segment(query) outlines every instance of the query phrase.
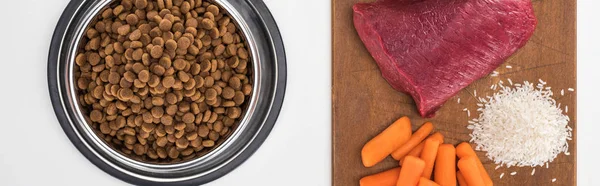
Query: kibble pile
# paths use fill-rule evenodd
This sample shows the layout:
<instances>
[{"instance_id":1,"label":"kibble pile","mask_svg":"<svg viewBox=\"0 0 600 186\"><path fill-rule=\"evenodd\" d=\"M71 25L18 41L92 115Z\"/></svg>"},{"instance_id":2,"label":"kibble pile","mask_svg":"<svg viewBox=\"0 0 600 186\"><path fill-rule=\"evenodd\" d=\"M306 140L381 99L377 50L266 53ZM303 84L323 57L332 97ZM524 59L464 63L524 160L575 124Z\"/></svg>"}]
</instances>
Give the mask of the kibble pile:
<instances>
[{"instance_id":1,"label":"kibble pile","mask_svg":"<svg viewBox=\"0 0 600 186\"><path fill-rule=\"evenodd\" d=\"M86 31L76 61L75 73L79 102L100 137L116 149L129 156L143 161L154 162L174 162L193 158L204 154L216 146L232 132L243 111L244 106L252 90L249 53L243 40L231 18L216 5L202 0L120 0L112 3L103 11Z\"/></svg>"}]
</instances>

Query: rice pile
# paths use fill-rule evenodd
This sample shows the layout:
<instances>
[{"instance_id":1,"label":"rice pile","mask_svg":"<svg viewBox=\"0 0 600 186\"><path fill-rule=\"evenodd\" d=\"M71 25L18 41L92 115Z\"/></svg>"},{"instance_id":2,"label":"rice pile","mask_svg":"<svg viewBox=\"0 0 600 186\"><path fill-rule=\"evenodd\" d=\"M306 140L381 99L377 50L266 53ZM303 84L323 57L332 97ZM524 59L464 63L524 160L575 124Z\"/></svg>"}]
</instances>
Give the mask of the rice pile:
<instances>
[{"instance_id":1,"label":"rice pile","mask_svg":"<svg viewBox=\"0 0 600 186\"><path fill-rule=\"evenodd\" d=\"M506 87L501 82L497 84L498 92L485 98L479 98L480 104L478 104L479 117L469 121L468 128L472 130L471 141L476 144L476 150L487 152L486 156L501 166L532 166L542 166L548 162L552 162L560 153L568 154L568 145L567 140L571 140L572 130L568 125L569 117L564 114L560 107L552 97L553 94L550 87L545 87L545 82L541 80L536 86L526 81L521 84L517 83Z\"/></svg>"}]
</instances>

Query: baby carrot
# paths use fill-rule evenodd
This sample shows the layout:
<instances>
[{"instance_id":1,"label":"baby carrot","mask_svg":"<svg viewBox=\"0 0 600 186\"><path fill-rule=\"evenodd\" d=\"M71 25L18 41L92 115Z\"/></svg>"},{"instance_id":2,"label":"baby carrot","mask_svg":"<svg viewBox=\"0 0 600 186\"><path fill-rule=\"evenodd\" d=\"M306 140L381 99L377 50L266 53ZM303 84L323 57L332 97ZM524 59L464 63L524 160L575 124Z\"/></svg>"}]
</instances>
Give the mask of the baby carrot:
<instances>
[{"instance_id":1,"label":"baby carrot","mask_svg":"<svg viewBox=\"0 0 600 186\"><path fill-rule=\"evenodd\" d=\"M405 158L405 162L401 169L398 180L396 186L413 186L417 185L421 176L423 170L425 166L425 162L422 160L416 157L410 156L406 156Z\"/></svg>"},{"instance_id":2,"label":"baby carrot","mask_svg":"<svg viewBox=\"0 0 600 186\"><path fill-rule=\"evenodd\" d=\"M425 142L424 148L422 152L420 157L425 163L425 168L423 172L422 177L429 179L431 178L431 176L433 169L434 164L437 154L438 148L440 144L439 140L433 139L426 139Z\"/></svg>"},{"instance_id":3,"label":"baby carrot","mask_svg":"<svg viewBox=\"0 0 600 186\"><path fill-rule=\"evenodd\" d=\"M424 146L425 141L422 142L410 151L407 155L415 156L416 157L420 157L422 151ZM440 144L444 142L444 137L441 133L437 132L429 136L426 140L429 139L436 139L441 142L440 143ZM401 158L400 161L400 165L402 164L403 158Z\"/></svg>"},{"instance_id":4,"label":"baby carrot","mask_svg":"<svg viewBox=\"0 0 600 186\"><path fill-rule=\"evenodd\" d=\"M461 158L458 162L458 167L461 173L462 173L466 183L469 185L477 186L481 186L485 185L482 177L477 166L476 157L472 156L468 156L466 157Z\"/></svg>"},{"instance_id":5,"label":"baby carrot","mask_svg":"<svg viewBox=\"0 0 600 186\"><path fill-rule=\"evenodd\" d=\"M467 186L466 182L461 172L459 171L457 171L456 176L457 174L458 185L461 186Z\"/></svg>"},{"instance_id":6,"label":"baby carrot","mask_svg":"<svg viewBox=\"0 0 600 186\"><path fill-rule=\"evenodd\" d=\"M397 182L399 174L400 174L400 167L390 169L386 171L367 176L360 179L360 186L395 186Z\"/></svg>"},{"instance_id":7,"label":"baby carrot","mask_svg":"<svg viewBox=\"0 0 600 186\"><path fill-rule=\"evenodd\" d=\"M387 128L364 145L361 152L362 160L364 167L371 167L386 158L393 151L401 146L409 140L412 132L410 121L408 117L402 117L396 121Z\"/></svg>"},{"instance_id":8,"label":"baby carrot","mask_svg":"<svg viewBox=\"0 0 600 186\"><path fill-rule=\"evenodd\" d=\"M477 165L478 168L482 178L485 184L485 186L493 186L493 183L485 168L478 157L477 156L475 152L472 148L469 143L465 142L463 142L456 147L456 152L458 157L461 158L465 157L472 156L475 158Z\"/></svg>"},{"instance_id":9,"label":"baby carrot","mask_svg":"<svg viewBox=\"0 0 600 186\"><path fill-rule=\"evenodd\" d=\"M426 138L433 129L433 127L432 123L428 122L424 124L410 137L410 138L406 143L399 148L392 152L392 157L397 160L399 160L403 157L408 154L408 152L414 148L422 141Z\"/></svg>"},{"instance_id":10,"label":"baby carrot","mask_svg":"<svg viewBox=\"0 0 600 186\"><path fill-rule=\"evenodd\" d=\"M418 186L439 186L438 184L426 178L422 177L421 177L419 181Z\"/></svg>"},{"instance_id":11,"label":"baby carrot","mask_svg":"<svg viewBox=\"0 0 600 186\"><path fill-rule=\"evenodd\" d=\"M434 175L434 181L442 186L456 186L456 154L454 146L451 144L441 144L438 148L435 164Z\"/></svg>"}]
</instances>

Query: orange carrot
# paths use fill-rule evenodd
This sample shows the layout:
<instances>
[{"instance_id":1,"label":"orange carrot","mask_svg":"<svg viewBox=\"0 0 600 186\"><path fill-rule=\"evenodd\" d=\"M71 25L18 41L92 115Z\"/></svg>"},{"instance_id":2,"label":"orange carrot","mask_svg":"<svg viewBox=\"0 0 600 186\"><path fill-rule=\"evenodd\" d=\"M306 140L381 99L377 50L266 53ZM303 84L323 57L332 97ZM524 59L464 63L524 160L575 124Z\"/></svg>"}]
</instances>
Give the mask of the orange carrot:
<instances>
[{"instance_id":1,"label":"orange carrot","mask_svg":"<svg viewBox=\"0 0 600 186\"><path fill-rule=\"evenodd\" d=\"M403 157L407 155L409 151L416 147L419 143L425 139L433 129L433 127L432 123L428 122L424 124L416 131L416 132L412 134L411 138L403 145L399 148L392 152L392 157L397 160L399 160Z\"/></svg>"},{"instance_id":2,"label":"orange carrot","mask_svg":"<svg viewBox=\"0 0 600 186\"><path fill-rule=\"evenodd\" d=\"M442 186L456 186L456 154L454 146L451 144L441 144L438 148L435 164L434 174L434 178L435 182Z\"/></svg>"},{"instance_id":3,"label":"orange carrot","mask_svg":"<svg viewBox=\"0 0 600 186\"><path fill-rule=\"evenodd\" d=\"M459 171L457 171L456 176L457 174L458 185L461 186L467 186L466 182L461 172Z\"/></svg>"},{"instance_id":4,"label":"orange carrot","mask_svg":"<svg viewBox=\"0 0 600 186\"><path fill-rule=\"evenodd\" d=\"M464 157L472 156L475 158L477 165L478 168L482 178L485 184L485 186L493 186L493 183L490 177L485 168L478 157L477 156L475 152L472 148L469 143L465 142L463 142L456 147L456 152L458 157L462 159Z\"/></svg>"},{"instance_id":5,"label":"orange carrot","mask_svg":"<svg viewBox=\"0 0 600 186\"><path fill-rule=\"evenodd\" d=\"M426 178L422 177L421 177L419 181L418 186L440 186L440 185Z\"/></svg>"},{"instance_id":6,"label":"orange carrot","mask_svg":"<svg viewBox=\"0 0 600 186\"><path fill-rule=\"evenodd\" d=\"M397 182L399 174L400 174L400 167L390 169L386 171L367 176L360 179L360 186L395 186Z\"/></svg>"},{"instance_id":7,"label":"orange carrot","mask_svg":"<svg viewBox=\"0 0 600 186\"><path fill-rule=\"evenodd\" d=\"M410 121L408 117L402 117L396 121L387 128L364 145L361 152L362 160L364 167L371 167L378 163L387 157L393 151L401 146L409 140L412 132Z\"/></svg>"},{"instance_id":8,"label":"orange carrot","mask_svg":"<svg viewBox=\"0 0 600 186\"><path fill-rule=\"evenodd\" d=\"M425 141L422 142L410 151L407 155L415 156L416 157L420 157L422 151L424 146ZM444 137L441 133L437 132L429 136L426 140L429 139L436 139L441 142L440 143L440 144L444 142ZM402 163L403 159L404 158L400 159L400 166Z\"/></svg>"},{"instance_id":9,"label":"orange carrot","mask_svg":"<svg viewBox=\"0 0 600 186\"><path fill-rule=\"evenodd\" d=\"M417 185L421 176L423 170L425 166L425 162L422 160L416 157L410 156L406 156L404 165L401 169L398 180L396 186L413 186Z\"/></svg>"},{"instance_id":10,"label":"orange carrot","mask_svg":"<svg viewBox=\"0 0 600 186\"><path fill-rule=\"evenodd\" d=\"M439 140L433 139L426 139L425 142L424 148L421 154L420 158L424 161L425 161L425 168L423 172L422 177L429 179L431 178L431 176L433 169L434 164L437 154L438 148L440 144Z\"/></svg>"},{"instance_id":11,"label":"orange carrot","mask_svg":"<svg viewBox=\"0 0 600 186\"><path fill-rule=\"evenodd\" d=\"M476 157L474 156L469 156L461 158L458 162L458 167L461 173L463 173L463 176L467 185L478 186L483 186L485 185L482 177L477 166Z\"/></svg>"}]
</instances>

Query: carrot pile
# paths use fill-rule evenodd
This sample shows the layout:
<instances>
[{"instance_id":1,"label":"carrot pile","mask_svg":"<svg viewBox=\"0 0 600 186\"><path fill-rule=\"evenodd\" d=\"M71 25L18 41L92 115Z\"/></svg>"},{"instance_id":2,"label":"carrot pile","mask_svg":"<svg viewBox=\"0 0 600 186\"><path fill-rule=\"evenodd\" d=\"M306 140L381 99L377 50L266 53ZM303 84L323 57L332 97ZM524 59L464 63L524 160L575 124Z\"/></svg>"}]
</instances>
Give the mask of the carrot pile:
<instances>
[{"instance_id":1,"label":"carrot pile","mask_svg":"<svg viewBox=\"0 0 600 186\"><path fill-rule=\"evenodd\" d=\"M375 174L363 177L360 181L360 186L479 186L493 186L493 182L472 148L468 143L464 142L455 147L453 144L444 144L444 136L439 132L429 135L433 130L433 124L429 122L425 123L413 133L410 121L408 117L402 117L394 122L387 128L364 145L361 154L363 165L366 167L372 167L383 160L390 155L399 162L400 167L395 168Z\"/></svg>"}]
</instances>

